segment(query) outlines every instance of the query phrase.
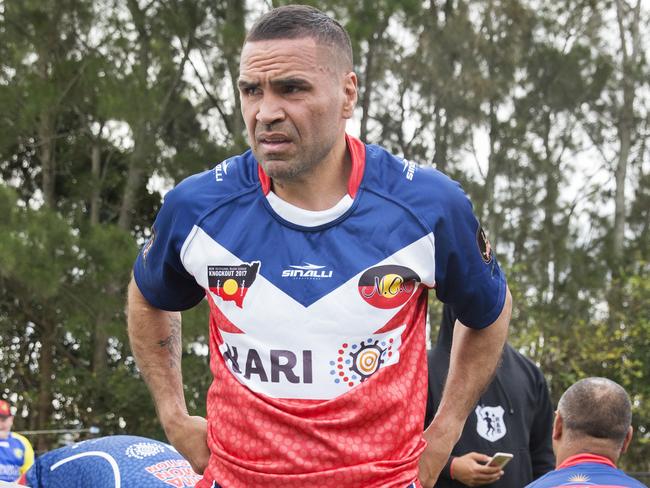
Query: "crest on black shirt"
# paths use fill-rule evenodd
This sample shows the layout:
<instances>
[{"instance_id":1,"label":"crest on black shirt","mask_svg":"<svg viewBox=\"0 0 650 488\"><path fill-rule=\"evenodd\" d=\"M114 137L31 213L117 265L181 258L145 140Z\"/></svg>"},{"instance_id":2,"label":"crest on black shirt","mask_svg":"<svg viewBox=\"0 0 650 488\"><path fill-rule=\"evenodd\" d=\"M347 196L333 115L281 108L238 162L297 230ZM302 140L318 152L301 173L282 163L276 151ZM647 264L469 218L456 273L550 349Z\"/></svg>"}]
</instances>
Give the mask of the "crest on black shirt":
<instances>
[{"instance_id":1,"label":"crest on black shirt","mask_svg":"<svg viewBox=\"0 0 650 488\"><path fill-rule=\"evenodd\" d=\"M495 442L505 436L507 431L504 420L504 409L500 406L493 407L477 405L475 409L475 413L477 418L477 425L476 423L477 432L481 437L491 442Z\"/></svg>"}]
</instances>

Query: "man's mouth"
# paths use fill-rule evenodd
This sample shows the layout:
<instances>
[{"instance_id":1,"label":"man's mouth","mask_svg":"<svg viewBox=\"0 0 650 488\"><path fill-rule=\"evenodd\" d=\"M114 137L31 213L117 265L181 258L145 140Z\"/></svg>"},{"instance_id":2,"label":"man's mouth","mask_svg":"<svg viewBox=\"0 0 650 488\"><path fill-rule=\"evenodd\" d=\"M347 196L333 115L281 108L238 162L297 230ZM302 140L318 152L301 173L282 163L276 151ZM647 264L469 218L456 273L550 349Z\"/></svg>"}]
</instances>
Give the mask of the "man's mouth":
<instances>
[{"instance_id":1,"label":"man's mouth","mask_svg":"<svg viewBox=\"0 0 650 488\"><path fill-rule=\"evenodd\" d=\"M258 144L264 151L269 152L275 152L280 151L285 149L292 143L291 139L287 136L283 134L264 134L257 137Z\"/></svg>"}]
</instances>

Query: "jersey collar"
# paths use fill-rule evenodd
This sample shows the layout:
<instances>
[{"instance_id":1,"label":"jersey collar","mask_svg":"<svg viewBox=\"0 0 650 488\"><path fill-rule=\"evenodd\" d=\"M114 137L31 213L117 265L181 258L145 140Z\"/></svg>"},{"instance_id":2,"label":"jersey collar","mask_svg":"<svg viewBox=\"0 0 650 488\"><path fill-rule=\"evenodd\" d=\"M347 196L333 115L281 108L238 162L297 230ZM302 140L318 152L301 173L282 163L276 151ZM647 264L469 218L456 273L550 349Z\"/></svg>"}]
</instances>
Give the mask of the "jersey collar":
<instances>
[{"instance_id":1,"label":"jersey collar","mask_svg":"<svg viewBox=\"0 0 650 488\"><path fill-rule=\"evenodd\" d=\"M572 456L564 460L557 468L558 469L570 467L585 463L593 463L604 464L614 468L617 466L609 459L603 456L597 455L595 454L583 453L576 455Z\"/></svg>"},{"instance_id":2,"label":"jersey collar","mask_svg":"<svg viewBox=\"0 0 650 488\"><path fill-rule=\"evenodd\" d=\"M360 140L345 133L347 147L351 158L352 168L348 184L348 194L353 200L358 191L364 173L366 156L365 151L365 146ZM258 174L264 195L268 195L271 189L271 179L264 171L261 164L258 163Z\"/></svg>"}]
</instances>

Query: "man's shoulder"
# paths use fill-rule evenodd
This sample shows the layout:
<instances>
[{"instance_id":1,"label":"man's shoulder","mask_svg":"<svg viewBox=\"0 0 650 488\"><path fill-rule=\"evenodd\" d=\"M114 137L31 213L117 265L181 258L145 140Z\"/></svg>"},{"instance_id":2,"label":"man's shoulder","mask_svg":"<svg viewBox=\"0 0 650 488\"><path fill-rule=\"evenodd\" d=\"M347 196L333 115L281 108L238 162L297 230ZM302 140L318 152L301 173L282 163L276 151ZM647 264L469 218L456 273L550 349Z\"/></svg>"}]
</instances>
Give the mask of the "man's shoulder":
<instances>
[{"instance_id":1,"label":"man's shoulder","mask_svg":"<svg viewBox=\"0 0 650 488\"><path fill-rule=\"evenodd\" d=\"M257 175L257 165L250 150L243 154L231 157L217 164L212 168L190 176L181 181L164 196L164 205L172 207L185 213L200 214L208 208L213 207L236 196L253 190L261 184Z\"/></svg>"},{"instance_id":2,"label":"man's shoulder","mask_svg":"<svg viewBox=\"0 0 650 488\"><path fill-rule=\"evenodd\" d=\"M20 434L15 432L11 432L10 436L18 442L24 446L28 449L31 449L31 444L28 439L24 436Z\"/></svg>"},{"instance_id":3,"label":"man's shoulder","mask_svg":"<svg viewBox=\"0 0 650 488\"><path fill-rule=\"evenodd\" d=\"M575 465L554 470L550 472L526 486L525 488L560 488L565 487L570 488L586 486L603 487L612 486L634 488L647 488L647 486L616 468L600 464L590 463L580 463Z\"/></svg>"},{"instance_id":4,"label":"man's shoulder","mask_svg":"<svg viewBox=\"0 0 650 488\"><path fill-rule=\"evenodd\" d=\"M420 164L416 161L391 154L388 150L376 145L366 145L366 173L362 184L367 190L382 194L388 198L400 201L414 210L429 210L431 206L444 205L459 197L466 198L459 184L432 166Z\"/></svg>"}]
</instances>

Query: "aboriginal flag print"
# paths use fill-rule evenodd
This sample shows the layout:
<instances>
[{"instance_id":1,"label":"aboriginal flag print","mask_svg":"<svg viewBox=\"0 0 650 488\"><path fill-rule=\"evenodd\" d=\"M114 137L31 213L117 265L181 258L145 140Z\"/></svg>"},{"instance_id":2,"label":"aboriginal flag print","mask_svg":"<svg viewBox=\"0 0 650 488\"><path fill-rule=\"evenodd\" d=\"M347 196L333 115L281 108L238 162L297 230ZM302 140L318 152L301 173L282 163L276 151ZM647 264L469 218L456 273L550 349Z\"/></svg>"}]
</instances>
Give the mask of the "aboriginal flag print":
<instances>
[{"instance_id":1,"label":"aboriginal flag print","mask_svg":"<svg viewBox=\"0 0 650 488\"><path fill-rule=\"evenodd\" d=\"M208 265L208 283L210 291L225 301L234 301L239 308L243 308L243 301L250 287L256 279L260 265L260 261L255 261L250 264L243 263L243 264L231 266Z\"/></svg>"},{"instance_id":2,"label":"aboriginal flag print","mask_svg":"<svg viewBox=\"0 0 650 488\"><path fill-rule=\"evenodd\" d=\"M383 309L395 308L404 304L413 294L421 280L417 273L409 268L397 265L384 265L371 268L367 270L361 275L358 285L359 292L362 298L368 303L375 307Z\"/></svg>"}]
</instances>

